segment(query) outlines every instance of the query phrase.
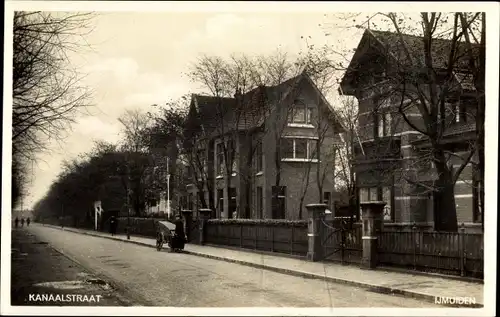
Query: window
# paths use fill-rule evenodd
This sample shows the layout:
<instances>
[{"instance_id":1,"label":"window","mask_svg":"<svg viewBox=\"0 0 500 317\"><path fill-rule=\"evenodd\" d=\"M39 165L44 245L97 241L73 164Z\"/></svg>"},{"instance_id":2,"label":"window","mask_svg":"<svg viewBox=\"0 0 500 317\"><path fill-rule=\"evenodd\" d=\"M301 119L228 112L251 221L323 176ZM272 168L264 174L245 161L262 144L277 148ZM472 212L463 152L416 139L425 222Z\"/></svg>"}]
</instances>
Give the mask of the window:
<instances>
[{"instance_id":1,"label":"window","mask_svg":"<svg viewBox=\"0 0 500 317\"><path fill-rule=\"evenodd\" d=\"M198 157L200 166L199 167L201 173L205 175L207 175L206 174L208 170L206 155L206 150L203 149L198 151Z\"/></svg>"},{"instance_id":2,"label":"window","mask_svg":"<svg viewBox=\"0 0 500 317\"><path fill-rule=\"evenodd\" d=\"M193 193L189 193L188 198L188 210L193 210Z\"/></svg>"},{"instance_id":3,"label":"window","mask_svg":"<svg viewBox=\"0 0 500 317\"><path fill-rule=\"evenodd\" d=\"M218 143L216 147L216 151L217 159L216 158L217 175L219 176L223 175L224 169L224 156L223 145L222 143Z\"/></svg>"},{"instance_id":4,"label":"window","mask_svg":"<svg viewBox=\"0 0 500 317\"><path fill-rule=\"evenodd\" d=\"M282 141L283 157L286 158L293 158L295 157L294 152L294 139L288 138L283 138Z\"/></svg>"},{"instance_id":5,"label":"window","mask_svg":"<svg viewBox=\"0 0 500 317\"><path fill-rule=\"evenodd\" d=\"M263 219L263 188L259 186L259 187L256 188L256 208L257 218L261 219L262 217Z\"/></svg>"},{"instance_id":6,"label":"window","mask_svg":"<svg viewBox=\"0 0 500 317\"><path fill-rule=\"evenodd\" d=\"M228 204L229 210L229 218L233 218L233 213L238 210L237 209L238 204L237 203L237 193L236 188L232 187L230 187L229 189L228 187L229 200Z\"/></svg>"},{"instance_id":7,"label":"window","mask_svg":"<svg viewBox=\"0 0 500 317\"><path fill-rule=\"evenodd\" d=\"M189 182L191 182L193 177L192 169L189 165L185 167L186 176Z\"/></svg>"},{"instance_id":8,"label":"window","mask_svg":"<svg viewBox=\"0 0 500 317\"><path fill-rule=\"evenodd\" d=\"M204 192L202 192L198 191L197 194L197 204L198 208L200 208L204 205L202 203L204 199L203 200L204 196Z\"/></svg>"},{"instance_id":9,"label":"window","mask_svg":"<svg viewBox=\"0 0 500 317\"><path fill-rule=\"evenodd\" d=\"M383 216L385 221L392 221L393 217L392 212L393 211L392 204L392 188L389 186L385 186L380 188L380 192L378 187L370 187L360 188L360 203L374 201L383 201L387 204L384 207L384 211Z\"/></svg>"},{"instance_id":10,"label":"window","mask_svg":"<svg viewBox=\"0 0 500 317\"><path fill-rule=\"evenodd\" d=\"M218 207L219 213L219 217L223 214L224 210L224 200L223 189L218 189L217 192Z\"/></svg>"},{"instance_id":11,"label":"window","mask_svg":"<svg viewBox=\"0 0 500 317\"><path fill-rule=\"evenodd\" d=\"M283 219L285 218L286 196L286 186L272 186L272 213L273 219Z\"/></svg>"},{"instance_id":12,"label":"window","mask_svg":"<svg viewBox=\"0 0 500 317\"><path fill-rule=\"evenodd\" d=\"M331 193L329 192L324 192L323 195L323 203L327 205L329 207L331 207Z\"/></svg>"},{"instance_id":13,"label":"window","mask_svg":"<svg viewBox=\"0 0 500 317\"><path fill-rule=\"evenodd\" d=\"M293 111L292 123L306 123L306 111L305 107L300 107L296 105L295 104Z\"/></svg>"},{"instance_id":14,"label":"window","mask_svg":"<svg viewBox=\"0 0 500 317\"><path fill-rule=\"evenodd\" d=\"M379 137L383 137L390 136L391 132L391 113L389 112L384 112L386 113L381 113L377 114L377 120L375 124L377 130L378 136Z\"/></svg>"},{"instance_id":15,"label":"window","mask_svg":"<svg viewBox=\"0 0 500 317\"><path fill-rule=\"evenodd\" d=\"M458 123L462 122L466 122L467 115L466 104L465 106L464 102L456 102L454 109L455 122Z\"/></svg>"},{"instance_id":16,"label":"window","mask_svg":"<svg viewBox=\"0 0 500 317\"><path fill-rule=\"evenodd\" d=\"M294 158L298 158L305 159L307 158L307 146L308 140L306 139L296 139L294 140L295 144L295 154Z\"/></svg>"},{"instance_id":17,"label":"window","mask_svg":"<svg viewBox=\"0 0 500 317\"><path fill-rule=\"evenodd\" d=\"M233 140L229 140L227 144L228 158L231 162L231 169L232 173L236 173L237 171L237 160L238 162L236 148L235 143Z\"/></svg>"},{"instance_id":18,"label":"window","mask_svg":"<svg viewBox=\"0 0 500 317\"><path fill-rule=\"evenodd\" d=\"M476 166L473 170L473 184L472 188L473 198L473 222L478 223L479 223L483 222L482 217L483 219L483 213L484 207L483 209L482 192L482 184L480 180L480 175L479 171L477 167Z\"/></svg>"},{"instance_id":19,"label":"window","mask_svg":"<svg viewBox=\"0 0 500 317\"><path fill-rule=\"evenodd\" d=\"M392 209L393 211L392 204L392 194L391 187L382 187L382 199L386 204L384 207L384 214L383 212L384 221L391 221L392 219Z\"/></svg>"},{"instance_id":20,"label":"window","mask_svg":"<svg viewBox=\"0 0 500 317\"><path fill-rule=\"evenodd\" d=\"M301 138L283 138L282 141L283 159L297 159L301 160L312 159L317 159L317 140L313 139Z\"/></svg>"},{"instance_id":21,"label":"window","mask_svg":"<svg viewBox=\"0 0 500 317\"><path fill-rule=\"evenodd\" d=\"M378 188L376 187L367 187L363 188L360 188L360 202L378 201Z\"/></svg>"},{"instance_id":22,"label":"window","mask_svg":"<svg viewBox=\"0 0 500 317\"><path fill-rule=\"evenodd\" d=\"M291 119L288 123L305 124L311 124L312 120L312 108L308 107L301 101L296 101L294 105L293 106L291 113Z\"/></svg>"},{"instance_id":23,"label":"window","mask_svg":"<svg viewBox=\"0 0 500 317\"><path fill-rule=\"evenodd\" d=\"M256 144L255 159L255 166L256 172L260 172L263 171L263 154L262 141L258 141L257 146Z\"/></svg>"},{"instance_id":24,"label":"window","mask_svg":"<svg viewBox=\"0 0 500 317\"><path fill-rule=\"evenodd\" d=\"M188 204L187 203L188 199L187 196L181 196L180 201L181 209L187 209Z\"/></svg>"}]
</instances>

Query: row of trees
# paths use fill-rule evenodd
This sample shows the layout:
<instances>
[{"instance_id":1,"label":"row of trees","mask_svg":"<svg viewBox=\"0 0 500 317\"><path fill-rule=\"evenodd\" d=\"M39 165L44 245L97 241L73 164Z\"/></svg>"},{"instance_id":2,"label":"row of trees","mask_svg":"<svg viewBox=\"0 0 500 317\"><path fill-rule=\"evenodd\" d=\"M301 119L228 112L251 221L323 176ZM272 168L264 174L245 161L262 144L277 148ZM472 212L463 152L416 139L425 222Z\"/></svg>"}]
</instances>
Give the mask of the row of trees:
<instances>
[{"instance_id":1,"label":"row of trees","mask_svg":"<svg viewBox=\"0 0 500 317\"><path fill-rule=\"evenodd\" d=\"M15 11L13 22L13 75L12 94L13 98L12 123L12 208L16 206L22 196L26 194L27 184L30 178L29 167L35 162L37 154L48 150L50 143L54 141L63 141L64 133L79 113L88 110L91 91L80 85L81 76L70 62L69 55L74 52L83 50L88 46L84 40L89 31L94 14L84 13L57 13L33 11L27 12Z\"/></svg>"}]
</instances>

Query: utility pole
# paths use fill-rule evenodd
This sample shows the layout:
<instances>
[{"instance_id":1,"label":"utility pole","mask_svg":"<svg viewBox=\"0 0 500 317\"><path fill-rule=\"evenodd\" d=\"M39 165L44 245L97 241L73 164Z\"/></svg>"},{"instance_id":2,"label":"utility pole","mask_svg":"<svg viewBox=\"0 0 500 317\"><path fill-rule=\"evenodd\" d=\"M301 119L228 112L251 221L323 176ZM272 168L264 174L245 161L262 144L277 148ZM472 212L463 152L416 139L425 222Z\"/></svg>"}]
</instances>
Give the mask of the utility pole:
<instances>
[{"instance_id":1,"label":"utility pole","mask_svg":"<svg viewBox=\"0 0 500 317\"><path fill-rule=\"evenodd\" d=\"M127 240L130 240L130 175L129 162L127 159L127 167L126 165L127 170L126 174L127 178L127 183L126 181L127 187L127 191L126 189L127 197Z\"/></svg>"},{"instance_id":2,"label":"utility pole","mask_svg":"<svg viewBox=\"0 0 500 317\"><path fill-rule=\"evenodd\" d=\"M61 201L61 228L65 227L64 226L64 205Z\"/></svg>"},{"instance_id":3,"label":"utility pole","mask_svg":"<svg viewBox=\"0 0 500 317\"><path fill-rule=\"evenodd\" d=\"M169 164L169 159L167 155L167 214L169 219L171 215L170 193L170 181Z\"/></svg>"}]
</instances>

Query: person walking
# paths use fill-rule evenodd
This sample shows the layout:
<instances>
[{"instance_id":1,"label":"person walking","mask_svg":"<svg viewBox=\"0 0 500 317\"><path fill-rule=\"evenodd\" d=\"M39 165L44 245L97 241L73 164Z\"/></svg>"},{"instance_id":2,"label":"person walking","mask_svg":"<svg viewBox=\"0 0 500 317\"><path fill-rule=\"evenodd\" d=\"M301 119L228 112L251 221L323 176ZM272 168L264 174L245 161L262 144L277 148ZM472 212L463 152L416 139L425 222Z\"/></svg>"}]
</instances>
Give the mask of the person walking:
<instances>
[{"instance_id":1,"label":"person walking","mask_svg":"<svg viewBox=\"0 0 500 317\"><path fill-rule=\"evenodd\" d=\"M17 216L15 219L15 228L18 228L19 222L19 220Z\"/></svg>"},{"instance_id":2,"label":"person walking","mask_svg":"<svg viewBox=\"0 0 500 317\"><path fill-rule=\"evenodd\" d=\"M175 235L172 240L172 247L173 251L183 250L185 245L186 239L185 231L184 228L184 224L180 215L177 215L175 222Z\"/></svg>"},{"instance_id":3,"label":"person walking","mask_svg":"<svg viewBox=\"0 0 500 317\"><path fill-rule=\"evenodd\" d=\"M24 225L25 220L23 217L21 220L21 227L25 226Z\"/></svg>"},{"instance_id":4,"label":"person walking","mask_svg":"<svg viewBox=\"0 0 500 317\"><path fill-rule=\"evenodd\" d=\"M27 221L27 225L29 228L30 223L30 219L28 216Z\"/></svg>"},{"instance_id":5,"label":"person walking","mask_svg":"<svg viewBox=\"0 0 500 317\"><path fill-rule=\"evenodd\" d=\"M110 232L113 237L116 233L117 225L117 220L115 216L111 216L110 221Z\"/></svg>"}]
</instances>

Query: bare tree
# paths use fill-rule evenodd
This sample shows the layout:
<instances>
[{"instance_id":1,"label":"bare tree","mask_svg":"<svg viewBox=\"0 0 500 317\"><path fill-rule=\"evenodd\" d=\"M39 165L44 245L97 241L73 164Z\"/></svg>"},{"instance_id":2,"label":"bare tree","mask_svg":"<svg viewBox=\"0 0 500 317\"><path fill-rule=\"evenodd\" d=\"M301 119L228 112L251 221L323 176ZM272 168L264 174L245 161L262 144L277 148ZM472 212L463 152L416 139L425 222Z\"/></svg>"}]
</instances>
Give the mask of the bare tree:
<instances>
[{"instance_id":1,"label":"bare tree","mask_svg":"<svg viewBox=\"0 0 500 317\"><path fill-rule=\"evenodd\" d=\"M68 53L79 51L89 45L82 41L90 29L90 24L93 13L83 13L15 12L13 24L13 119L12 125L13 159L18 162L33 160L36 153L47 149L48 142L52 140L62 140L63 136L62 132L68 128L78 113L86 110L89 105L90 92L87 88L80 85L81 76L70 63Z\"/></svg>"}]
</instances>

